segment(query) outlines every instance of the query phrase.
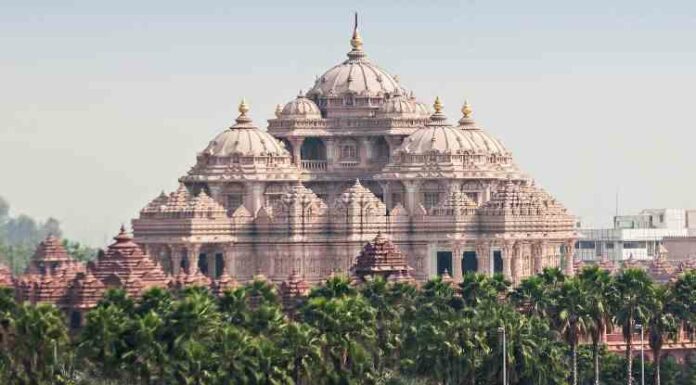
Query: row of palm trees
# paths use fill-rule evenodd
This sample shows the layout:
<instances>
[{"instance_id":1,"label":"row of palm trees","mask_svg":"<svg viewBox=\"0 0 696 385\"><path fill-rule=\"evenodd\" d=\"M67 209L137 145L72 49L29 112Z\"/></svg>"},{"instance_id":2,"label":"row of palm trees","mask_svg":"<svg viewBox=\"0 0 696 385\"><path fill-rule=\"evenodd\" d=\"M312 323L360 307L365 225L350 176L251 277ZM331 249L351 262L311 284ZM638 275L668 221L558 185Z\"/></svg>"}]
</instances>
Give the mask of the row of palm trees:
<instances>
[{"instance_id":1,"label":"row of palm trees","mask_svg":"<svg viewBox=\"0 0 696 385\"><path fill-rule=\"evenodd\" d=\"M458 285L437 277L419 287L376 279L356 287L345 277L334 277L314 289L288 314L273 285L260 279L214 298L206 289L194 287L175 292L154 288L138 299L129 298L120 290L110 290L96 308L87 313L84 328L72 334L66 329L61 312L52 305L16 304L10 291L0 291L0 384L53 384L249 384L345 385L354 384L438 384L447 385L500 384L505 376L511 385L578 384L584 346L591 348L595 384L599 384L606 369L600 363L609 361L602 343L604 333L615 325L621 328L627 345L625 383L633 384L633 337L636 324L645 325L655 362L652 384L660 385L660 360L662 346L683 328L692 334L696 321L696 272L686 272L668 285L655 284L644 271L628 269L613 275L592 266L569 278L554 268L525 280L514 290L501 275L466 274ZM501 342L500 329L505 331L506 350Z\"/></svg>"}]
</instances>

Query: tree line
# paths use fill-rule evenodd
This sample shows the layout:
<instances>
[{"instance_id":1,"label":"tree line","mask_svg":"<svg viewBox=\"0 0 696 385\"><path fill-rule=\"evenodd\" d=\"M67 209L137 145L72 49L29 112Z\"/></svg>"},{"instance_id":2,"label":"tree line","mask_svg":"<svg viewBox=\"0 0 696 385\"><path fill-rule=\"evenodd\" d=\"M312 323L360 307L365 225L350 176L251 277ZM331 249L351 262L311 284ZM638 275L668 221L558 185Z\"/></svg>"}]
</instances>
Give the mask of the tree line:
<instances>
[{"instance_id":1,"label":"tree line","mask_svg":"<svg viewBox=\"0 0 696 385\"><path fill-rule=\"evenodd\" d=\"M438 277L417 287L406 283L393 283L377 278L355 287L347 277L333 277L290 304L279 296L274 285L260 278L216 297L203 287L190 287L174 292L158 288L149 289L139 299L129 298L122 290L110 289L96 307L87 313L82 329L70 332L66 327L63 314L50 304L17 304L8 289L0 294L0 383L13 385L72 384L215 385L252 384L342 385L363 384L410 385L447 385L502 384L503 372L502 330L505 334L506 376L510 385L608 384L631 384L641 377L637 365L633 365L633 337L637 324L644 325L650 348L658 359L647 365L648 385L696 384L696 355L679 365L673 358L661 360L663 343L675 337L682 326L692 337L696 319L696 272L686 272L667 285L655 284L643 270L627 269L614 275L592 266L569 278L556 268L528 278L513 290L503 276L468 273L458 285ZM608 353L602 343L602 333L614 326L621 329L628 343L626 356Z\"/></svg>"},{"instance_id":2,"label":"tree line","mask_svg":"<svg viewBox=\"0 0 696 385\"><path fill-rule=\"evenodd\" d=\"M0 263L6 264L14 274L19 274L25 270L38 244L50 234L60 238L62 234L60 223L57 219L50 217L45 221L41 222L25 214L10 216L10 204L0 196ZM97 256L98 250L77 242L64 239L63 244L68 254L73 258L80 261L92 260Z\"/></svg>"}]
</instances>

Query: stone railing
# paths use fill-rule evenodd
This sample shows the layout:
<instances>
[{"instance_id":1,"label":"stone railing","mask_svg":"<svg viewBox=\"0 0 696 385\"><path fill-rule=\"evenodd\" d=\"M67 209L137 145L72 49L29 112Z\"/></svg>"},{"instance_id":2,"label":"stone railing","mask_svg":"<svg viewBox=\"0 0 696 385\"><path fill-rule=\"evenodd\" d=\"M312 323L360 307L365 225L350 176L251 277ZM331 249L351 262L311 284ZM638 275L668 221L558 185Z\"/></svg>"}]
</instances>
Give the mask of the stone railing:
<instances>
[{"instance_id":1,"label":"stone railing","mask_svg":"<svg viewBox=\"0 0 696 385\"><path fill-rule=\"evenodd\" d=\"M351 168L358 167L360 163L360 161L356 160L344 160L339 162L338 161L338 166L344 168Z\"/></svg>"},{"instance_id":2,"label":"stone railing","mask_svg":"<svg viewBox=\"0 0 696 385\"><path fill-rule=\"evenodd\" d=\"M308 170L325 171L327 167L327 161L323 160L301 160L301 165L303 169Z\"/></svg>"}]
</instances>

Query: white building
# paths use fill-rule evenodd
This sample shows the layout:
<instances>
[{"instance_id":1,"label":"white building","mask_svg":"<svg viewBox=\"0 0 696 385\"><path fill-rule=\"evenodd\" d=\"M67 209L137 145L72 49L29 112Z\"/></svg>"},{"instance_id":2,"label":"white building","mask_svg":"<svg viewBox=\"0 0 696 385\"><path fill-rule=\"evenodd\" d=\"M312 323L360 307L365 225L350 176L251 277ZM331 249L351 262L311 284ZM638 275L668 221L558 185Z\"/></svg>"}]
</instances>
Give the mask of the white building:
<instances>
[{"instance_id":1,"label":"white building","mask_svg":"<svg viewBox=\"0 0 696 385\"><path fill-rule=\"evenodd\" d=\"M659 245L665 237L681 237L696 235L696 210L674 209L646 209L635 215L622 215L614 217L614 227L607 229L582 229L576 247L575 258L584 261L600 260L605 255L607 259L619 261L631 259L642 260L648 260L654 258Z\"/></svg>"}]
</instances>

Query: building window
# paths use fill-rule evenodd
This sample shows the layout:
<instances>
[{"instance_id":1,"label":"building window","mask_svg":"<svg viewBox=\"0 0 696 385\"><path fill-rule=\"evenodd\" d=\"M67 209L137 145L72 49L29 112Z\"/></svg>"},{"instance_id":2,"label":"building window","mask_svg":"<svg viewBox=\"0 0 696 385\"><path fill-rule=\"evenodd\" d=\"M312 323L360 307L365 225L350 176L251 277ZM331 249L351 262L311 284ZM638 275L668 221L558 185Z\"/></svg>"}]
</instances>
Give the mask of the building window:
<instances>
[{"instance_id":1,"label":"building window","mask_svg":"<svg viewBox=\"0 0 696 385\"><path fill-rule=\"evenodd\" d=\"M578 241L577 244L577 249L595 249L596 245L594 241Z\"/></svg>"},{"instance_id":2,"label":"building window","mask_svg":"<svg viewBox=\"0 0 696 385\"><path fill-rule=\"evenodd\" d=\"M438 192L425 192L423 196L423 204L425 208L429 209L434 207L438 205L439 203L440 197L440 193Z\"/></svg>"},{"instance_id":3,"label":"building window","mask_svg":"<svg viewBox=\"0 0 696 385\"><path fill-rule=\"evenodd\" d=\"M623 243L623 248L626 249L642 249L646 247L646 246L645 242L639 241L628 241Z\"/></svg>"},{"instance_id":4,"label":"building window","mask_svg":"<svg viewBox=\"0 0 696 385\"><path fill-rule=\"evenodd\" d=\"M357 159L357 149L355 144L349 143L351 144L343 144L340 149L340 159L343 160L353 160Z\"/></svg>"},{"instance_id":5,"label":"building window","mask_svg":"<svg viewBox=\"0 0 696 385\"><path fill-rule=\"evenodd\" d=\"M612 242L606 242L605 247L605 248L609 250L614 249L614 243Z\"/></svg>"}]
</instances>

